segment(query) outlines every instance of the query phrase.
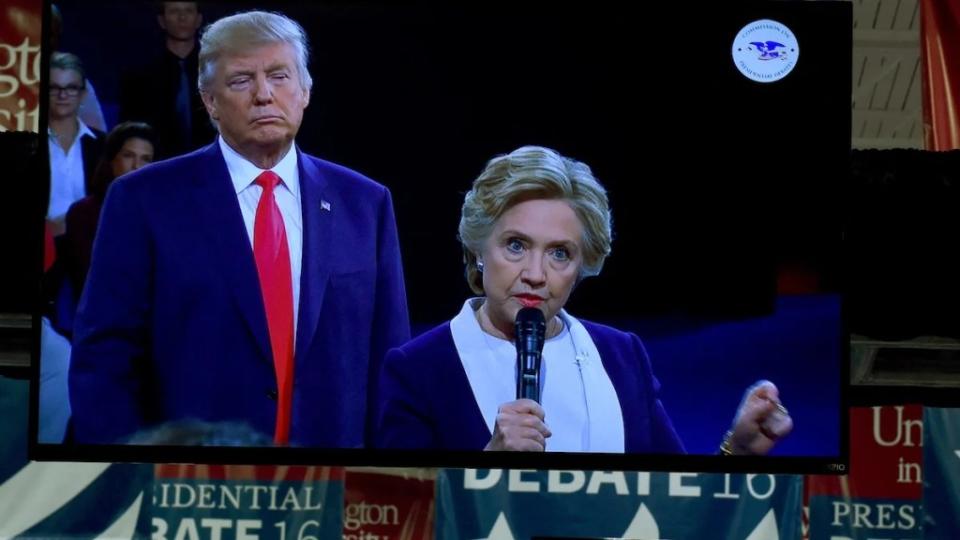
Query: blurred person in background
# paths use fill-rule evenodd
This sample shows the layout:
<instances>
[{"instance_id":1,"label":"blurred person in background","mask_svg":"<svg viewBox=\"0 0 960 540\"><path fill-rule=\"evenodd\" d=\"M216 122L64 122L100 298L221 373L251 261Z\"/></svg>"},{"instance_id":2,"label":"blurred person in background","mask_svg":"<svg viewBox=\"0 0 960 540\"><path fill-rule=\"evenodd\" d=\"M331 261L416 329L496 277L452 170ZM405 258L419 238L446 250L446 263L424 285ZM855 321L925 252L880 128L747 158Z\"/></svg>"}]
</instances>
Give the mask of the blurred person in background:
<instances>
[{"instance_id":1,"label":"blurred person in background","mask_svg":"<svg viewBox=\"0 0 960 540\"><path fill-rule=\"evenodd\" d=\"M157 160L183 154L209 144L217 134L209 119L198 89L199 58L198 33L204 21L198 2L157 2L156 20L163 33L163 45L152 58L148 56L145 63L124 76L121 86L119 117L121 121L143 121L155 129L158 146Z\"/></svg>"},{"instance_id":2,"label":"blurred person in background","mask_svg":"<svg viewBox=\"0 0 960 540\"><path fill-rule=\"evenodd\" d=\"M51 55L50 68L48 139L50 166L50 191L47 215L54 237L64 233L66 213L70 205L86 196L90 189L89 183L102 150L104 133L87 126L79 117L80 104L86 92L86 80L84 68L79 58L71 53L56 52Z\"/></svg>"}]
</instances>

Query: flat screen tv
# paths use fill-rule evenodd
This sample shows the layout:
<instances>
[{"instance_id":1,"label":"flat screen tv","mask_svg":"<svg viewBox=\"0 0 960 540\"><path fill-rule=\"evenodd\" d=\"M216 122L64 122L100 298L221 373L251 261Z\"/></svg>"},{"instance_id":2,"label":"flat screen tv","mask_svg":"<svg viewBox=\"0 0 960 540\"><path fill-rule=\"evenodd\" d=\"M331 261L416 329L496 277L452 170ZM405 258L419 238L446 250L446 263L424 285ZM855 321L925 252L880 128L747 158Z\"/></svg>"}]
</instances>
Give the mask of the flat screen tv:
<instances>
[{"instance_id":1,"label":"flat screen tv","mask_svg":"<svg viewBox=\"0 0 960 540\"><path fill-rule=\"evenodd\" d=\"M179 209L163 175L182 170L160 159L110 185L97 231L85 291L45 290L51 301L37 313L39 362L35 362L31 457L36 459L176 462L745 471L839 473L847 466L845 398L847 343L843 304L843 186L849 167L852 12L847 2L790 2L644 5L641 9L547 3L446 5L375 2L283 3L203 3L203 27L233 13L261 9L282 13L302 26L309 41L310 100L295 138L301 167L314 156L324 160L325 174L361 175L390 190L375 219L393 216L399 252L358 253L392 240L391 226L358 240L351 225L329 229L321 244L312 239L314 219L366 220L351 192L328 192L303 213L300 291L296 347L301 347L301 325L329 344L349 338L360 342L408 322L377 313L368 275L333 256L401 266L411 338L421 339L384 363L384 343L362 349L381 352L374 358L336 357L315 342L295 358L290 442L276 445L273 420L279 401L259 288L250 305L216 305L221 292L256 274L252 242L240 224L242 202L185 201ZM518 276L528 290L494 288L505 271L490 260L478 279L517 311L523 303L549 312L540 383L545 425L558 436L545 438L546 452L483 451L496 430L498 403L512 402L516 371L510 366L511 342L488 332L480 312L479 333L506 352L508 368L479 377L448 322L483 302L468 284L458 228L466 194L491 160L532 145L586 164L606 193L613 225L610 252L597 276L581 271L547 302L530 296L540 285ZM124 119L131 80L164 53L165 36L155 3L58 1L64 25L58 48L81 57L109 129ZM793 429L764 456L725 455L719 449L748 388L762 379L773 382ZM536 258L540 277L551 281L560 262L580 265L583 245L550 245L554 213L502 241L497 247ZM551 366L551 334L577 336L584 327L601 358L590 367L575 340L576 367ZM212 134L197 153L217 160L196 184L212 194L233 193L220 144ZM246 80L225 81L239 94L284 75L252 65ZM220 350L208 345L243 309L253 310ZM492 217L494 229L513 208L558 196L530 192ZM227 244L239 263L234 268L205 266ZM208 208L225 226L214 234L194 228ZM78 362L74 351L78 339L97 345ZM244 346L261 355L259 368L248 367ZM369 308L362 331L345 321ZM567 314L560 324L545 307L552 302ZM385 439L383 421L406 420ZM670 427L671 446L651 444ZM54 95L49 73L44 73L42 95ZM344 410L317 410L332 397ZM251 101L280 99L256 89ZM357 434L325 444L337 430ZM41 124L51 119L51 105L41 106ZM334 268L321 279L311 264ZM221 106L219 122L234 121Z\"/></svg>"}]
</instances>

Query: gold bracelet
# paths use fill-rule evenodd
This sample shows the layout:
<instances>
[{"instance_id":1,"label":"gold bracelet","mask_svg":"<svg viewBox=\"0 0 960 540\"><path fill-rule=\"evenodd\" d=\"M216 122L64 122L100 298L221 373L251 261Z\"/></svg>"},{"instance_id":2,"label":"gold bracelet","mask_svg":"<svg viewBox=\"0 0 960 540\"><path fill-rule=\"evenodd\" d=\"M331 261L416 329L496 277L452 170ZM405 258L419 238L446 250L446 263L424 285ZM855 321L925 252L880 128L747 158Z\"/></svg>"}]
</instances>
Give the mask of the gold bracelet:
<instances>
[{"instance_id":1,"label":"gold bracelet","mask_svg":"<svg viewBox=\"0 0 960 540\"><path fill-rule=\"evenodd\" d=\"M719 448L720 453L725 456L729 456L734 454L731 445L731 441L733 434L733 430L728 430L725 435L721 444Z\"/></svg>"}]
</instances>

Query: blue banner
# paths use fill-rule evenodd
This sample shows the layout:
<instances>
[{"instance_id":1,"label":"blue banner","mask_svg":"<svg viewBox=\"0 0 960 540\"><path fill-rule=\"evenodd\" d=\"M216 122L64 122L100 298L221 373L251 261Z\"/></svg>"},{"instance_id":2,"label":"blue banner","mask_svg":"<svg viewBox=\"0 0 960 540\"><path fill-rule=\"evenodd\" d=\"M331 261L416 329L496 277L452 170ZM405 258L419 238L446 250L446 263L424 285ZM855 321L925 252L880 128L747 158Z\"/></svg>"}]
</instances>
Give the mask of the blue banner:
<instances>
[{"instance_id":1,"label":"blue banner","mask_svg":"<svg viewBox=\"0 0 960 540\"><path fill-rule=\"evenodd\" d=\"M924 408L924 484L923 494L925 515L923 524L926 540L954 540L960 537L960 409Z\"/></svg>"},{"instance_id":2,"label":"blue banner","mask_svg":"<svg viewBox=\"0 0 960 540\"><path fill-rule=\"evenodd\" d=\"M131 538L143 534L136 528L143 502L143 491L152 479L152 466L123 464L27 462L27 410L29 382L0 376L0 413L6 421L0 423L0 538L90 538L94 537Z\"/></svg>"},{"instance_id":3,"label":"blue banner","mask_svg":"<svg viewBox=\"0 0 960 540\"><path fill-rule=\"evenodd\" d=\"M848 540L921 540L925 539L922 527L922 507L919 501L913 502L900 499L878 499L817 496L810 498L809 504L810 526L809 539Z\"/></svg>"},{"instance_id":4,"label":"blue banner","mask_svg":"<svg viewBox=\"0 0 960 540\"><path fill-rule=\"evenodd\" d=\"M801 538L802 476L760 474L756 475L580 471L554 471L465 469L440 471L437 481L437 540L472 539L522 539L538 537L596 537L633 539L692 538L767 540L792 540Z\"/></svg>"},{"instance_id":5,"label":"blue banner","mask_svg":"<svg viewBox=\"0 0 960 540\"><path fill-rule=\"evenodd\" d=\"M342 470L323 467L251 467L85 463L31 462L27 460L27 421L29 381L0 377L0 412L6 421L0 423L0 538L91 538L171 540L241 539L312 540L341 537L344 483Z\"/></svg>"},{"instance_id":6,"label":"blue banner","mask_svg":"<svg viewBox=\"0 0 960 540\"><path fill-rule=\"evenodd\" d=\"M211 539L284 540L314 540L340 537L342 533L343 494L344 488L342 471L335 470L336 481L330 477L330 469L322 467L158 466L152 489L149 517L151 540Z\"/></svg>"}]
</instances>

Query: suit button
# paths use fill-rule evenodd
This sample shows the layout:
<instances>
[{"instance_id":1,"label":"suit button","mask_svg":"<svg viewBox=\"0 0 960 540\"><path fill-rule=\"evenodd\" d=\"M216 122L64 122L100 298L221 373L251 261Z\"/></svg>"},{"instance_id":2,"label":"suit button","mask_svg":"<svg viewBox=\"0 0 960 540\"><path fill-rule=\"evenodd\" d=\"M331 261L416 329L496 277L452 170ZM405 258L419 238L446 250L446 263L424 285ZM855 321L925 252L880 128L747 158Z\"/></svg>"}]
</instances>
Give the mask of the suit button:
<instances>
[{"instance_id":1,"label":"suit button","mask_svg":"<svg viewBox=\"0 0 960 540\"><path fill-rule=\"evenodd\" d=\"M271 399L275 401L277 400L278 396L278 394L276 390L271 389L266 392L266 395Z\"/></svg>"}]
</instances>

